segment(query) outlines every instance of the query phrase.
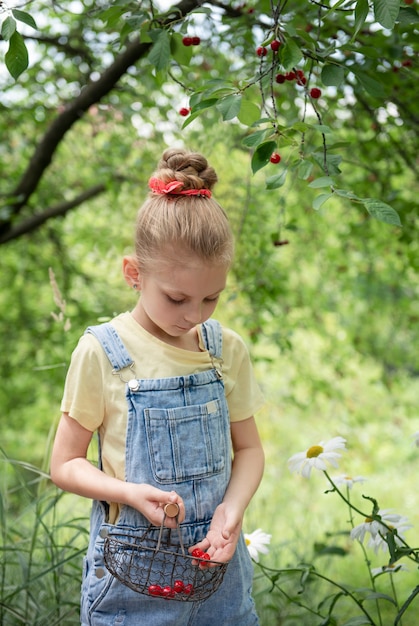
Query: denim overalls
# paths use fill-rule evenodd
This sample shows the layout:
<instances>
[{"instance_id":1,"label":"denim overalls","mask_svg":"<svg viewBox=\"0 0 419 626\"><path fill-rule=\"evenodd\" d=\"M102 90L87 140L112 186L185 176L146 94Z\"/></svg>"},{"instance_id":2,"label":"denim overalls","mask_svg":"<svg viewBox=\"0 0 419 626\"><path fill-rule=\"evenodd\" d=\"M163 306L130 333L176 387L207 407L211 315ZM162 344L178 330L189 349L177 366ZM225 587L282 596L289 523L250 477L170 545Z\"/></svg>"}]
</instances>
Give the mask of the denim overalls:
<instances>
[{"instance_id":1,"label":"denim overalls","mask_svg":"<svg viewBox=\"0 0 419 626\"><path fill-rule=\"evenodd\" d=\"M214 320L209 320L201 326L204 343L209 352L209 370L185 376L156 379L132 379L135 366L114 327L108 323L86 329L97 337L112 365L114 374L121 376L121 385L125 385L128 410L125 459L126 481L149 484L168 491L175 490L185 501L186 518L180 526L185 547L195 544L205 538L214 510L222 501L231 474L231 448L229 415L222 378L218 364L222 363L222 334L220 324ZM82 591L81 622L83 626L214 626L258 626L258 620L251 595L253 567L242 535L220 588L206 600L199 602L182 602L152 597L135 592L118 581L105 567L103 549L104 540L109 533L115 530L137 536L142 534L149 526L148 520L135 509L124 505L116 525L107 523L107 503L94 501L92 509L90 543L84 563Z\"/></svg>"}]
</instances>

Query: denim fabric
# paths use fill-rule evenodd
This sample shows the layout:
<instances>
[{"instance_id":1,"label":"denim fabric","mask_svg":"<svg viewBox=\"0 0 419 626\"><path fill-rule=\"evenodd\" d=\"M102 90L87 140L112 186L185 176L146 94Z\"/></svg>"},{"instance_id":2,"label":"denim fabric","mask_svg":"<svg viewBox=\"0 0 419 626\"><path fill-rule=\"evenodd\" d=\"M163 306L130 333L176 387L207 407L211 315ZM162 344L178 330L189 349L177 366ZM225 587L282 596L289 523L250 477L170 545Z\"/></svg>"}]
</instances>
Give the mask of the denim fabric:
<instances>
[{"instance_id":1,"label":"denim fabric","mask_svg":"<svg viewBox=\"0 0 419 626\"><path fill-rule=\"evenodd\" d=\"M229 415L222 379L209 361L209 370L187 376L158 379L138 379L124 383L128 410L128 423L126 439L126 480L138 483L146 483L168 491L175 490L185 501L186 517L181 526L183 543L187 547L203 539L207 532L216 506L222 501L231 474L231 448ZM106 535L116 532L138 537L148 529L149 523L141 513L127 506L123 506L117 525L108 524L106 517L106 504L94 500L91 517L91 534L88 552L85 558L82 591L81 622L83 626L199 626L212 626L215 622L220 626L257 626L258 622L251 594L253 567L242 536L219 589L206 600L198 602L183 602L166 600L137 593L121 583L105 568L103 548ZM132 361L111 323L88 328L99 340L116 372L130 366ZM203 325L203 336L206 347L214 358L221 359L222 335L220 325L212 319Z\"/></svg>"}]
</instances>

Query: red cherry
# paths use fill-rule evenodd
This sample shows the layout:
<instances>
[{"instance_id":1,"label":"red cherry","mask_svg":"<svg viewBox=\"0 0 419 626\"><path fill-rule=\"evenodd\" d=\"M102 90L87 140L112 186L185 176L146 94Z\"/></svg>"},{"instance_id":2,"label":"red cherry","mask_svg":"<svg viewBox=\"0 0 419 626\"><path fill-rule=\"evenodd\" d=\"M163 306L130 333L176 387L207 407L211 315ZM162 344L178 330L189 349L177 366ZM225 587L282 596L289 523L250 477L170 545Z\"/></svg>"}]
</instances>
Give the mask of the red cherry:
<instances>
[{"instance_id":1,"label":"red cherry","mask_svg":"<svg viewBox=\"0 0 419 626\"><path fill-rule=\"evenodd\" d=\"M184 584L182 580L176 580L173 585L173 589L175 593L181 593L184 589Z\"/></svg>"},{"instance_id":2,"label":"red cherry","mask_svg":"<svg viewBox=\"0 0 419 626\"><path fill-rule=\"evenodd\" d=\"M273 51L278 51L281 45L281 42L277 40L275 40L271 42L270 46Z\"/></svg>"},{"instance_id":3,"label":"red cherry","mask_svg":"<svg viewBox=\"0 0 419 626\"><path fill-rule=\"evenodd\" d=\"M322 91L318 88L315 87L310 90L310 95L313 99L317 99L320 97L322 92L320 92Z\"/></svg>"},{"instance_id":4,"label":"red cherry","mask_svg":"<svg viewBox=\"0 0 419 626\"><path fill-rule=\"evenodd\" d=\"M185 36L182 38L182 42L184 46L191 46L192 44L193 39L189 36Z\"/></svg>"},{"instance_id":5,"label":"red cherry","mask_svg":"<svg viewBox=\"0 0 419 626\"><path fill-rule=\"evenodd\" d=\"M190 109L185 107L183 107L179 110L179 114L182 116L186 116L185 117L189 115L190 111Z\"/></svg>"},{"instance_id":6,"label":"red cherry","mask_svg":"<svg viewBox=\"0 0 419 626\"><path fill-rule=\"evenodd\" d=\"M407 59L403 60L401 64L402 64L403 67L411 67L413 64L411 59Z\"/></svg>"},{"instance_id":7,"label":"red cherry","mask_svg":"<svg viewBox=\"0 0 419 626\"><path fill-rule=\"evenodd\" d=\"M281 161L281 157L277 152L273 152L270 158L270 162L274 164L276 164L280 162Z\"/></svg>"},{"instance_id":8,"label":"red cherry","mask_svg":"<svg viewBox=\"0 0 419 626\"><path fill-rule=\"evenodd\" d=\"M161 596L163 591L160 585L151 585L148 587L148 591L150 595L155 596Z\"/></svg>"},{"instance_id":9,"label":"red cherry","mask_svg":"<svg viewBox=\"0 0 419 626\"><path fill-rule=\"evenodd\" d=\"M192 584L188 584L184 586L183 593L187 595L192 595L194 590L194 589Z\"/></svg>"},{"instance_id":10,"label":"red cherry","mask_svg":"<svg viewBox=\"0 0 419 626\"><path fill-rule=\"evenodd\" d=\"M194 37L192 37L192 45L198 45L202 42L201 41L200 37L196 36Z\"/></svg>"},{"instance_id":11,"label":"red cherry","mask_svg":"<svg viewBox=\"0 0 419 626\"><path fill-rule=\"evenodd\" d=\"M301 85L305 85L307 81L302 70L298 69L296 72L296 75L297 83Z\"/></svg>"},{"instance_id":12,"label":"red cherry","mask_svg":"<svg viewBox=\"0 0 419 626\"><path fill-rule=\"evenodd\" d=\"M289 72L285 75L285 79L288 81L291 81L296 79L296 73L294 72Z\"/></svg>"},{"instance_id":13,"label":"red cherry","mask_svg":"<svg viewBox=\"0 0 419 626\"><path fill-rule=\"evenodd\" d=\"M275 78L276 82L279 84L283 84L285 82L286 78L284 74L277 74Z\"/></svg>"},{"instance_id":14,"label":"red cherry","mask_svg":"<svg viewBox=\"0 0 419 626\"><path fill-rule=\"evenodd\" d=\"M211 557L210 556L208 553L204 553L202 556L203 559L206 560L210 560Z\"/></svg>"},{"instance_id":15,"label":"red cherry","mask_svg":"<svg viewBox=\"0 0 419 626\"><path fill-rule=\"evenodd\" d=\"M192 552L192 556L196 558L203 558L204 552L201 550L197 548L195 548Z\"/></svg>"},{"instance_id":16,"label":"red cherry","mask_svg":"<svg viewBox=\"0 0 419 626\"><path fill-rule=\"evenodd\" d=\"M267 48L262 46L260 46L256 49L256 53L259 57L263 57L267 55Z\"/></svg>"},{"instance_id":17,"label":"red cherry","mask_svg":"<svg viewBox=\"0 0 419 626\"><path fill-rule=\"evenodd\" d=\"M162 595L165 597L173 597L175 593L171 586L170 585L166 585L168 586L163 587L161 594Z\"/></svg>"}]
</instances>

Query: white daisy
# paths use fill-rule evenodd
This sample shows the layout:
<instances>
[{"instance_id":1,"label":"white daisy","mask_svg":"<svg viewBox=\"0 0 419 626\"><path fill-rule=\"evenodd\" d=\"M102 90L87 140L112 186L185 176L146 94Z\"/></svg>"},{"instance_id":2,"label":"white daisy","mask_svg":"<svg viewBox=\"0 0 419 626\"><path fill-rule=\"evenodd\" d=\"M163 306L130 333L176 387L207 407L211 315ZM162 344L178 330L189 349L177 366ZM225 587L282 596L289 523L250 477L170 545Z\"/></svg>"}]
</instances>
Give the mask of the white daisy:
<instances>
[{"instance_id":1,"label":"white daisy","mask_svg":"<svg viewBox=\"0 0 419 626\"><path fill-rule=\"evenodd\" d=\"M366 481L367 479L362 476L357 476L353 477L348 475L341 475L334 478L333 477L333 482L337 485L345 485L348 489L352 489L353 485L358 482L361 483Z\"/></svg>"},{"instance_id":2,"label":"white daisy","mask_svg":"<svg viewBox=\"0 0 419 626\"><path fill-rule=\"evenodd\" d=\"M305 477L309 478L313 467L321 471L327 470L326 461L330 463L333 467L338 467L338 459L342 456L336 450L341 449L345 449L346 440L342 437L338 436L325 443L321 442L317 445L312 446L305 451L294 455L288 460L289 467L292 472L300 472Z\"/></svg>"},{"instance_id":3,"label":"white daisy","mask_svg":"<svg viewBox=\"0 0 419 626\"><path fill-rule=\"evenodd\" d=\"M245 542L249 552L250 556L257 562L259 562L259 553L267 554L269 550L267 546L271 540L271 535L264 532L260 529L258 529L249 534L244 533Z\"/></svg>"},{"instance_id":4,"label":"white daisy","mask_svg":"<svg viewBox=\"0 0 419 626\"><path fill-rule=\"evenodd\" d=\"M407 530L412 527L408 522L407 518L391 512L387 510L379 510L377 514L381 519L383 523L378 520L367 517L364 522L352 529L350 535L353 540L358 539L362 544L366 535L370 535L368 546L373 548L377 552L380 548L385 549L389 547L385 539L390 530L397 530L397 535L393 538L397 544L401 545L400 538L403 538L403 533Z\"/></svg>"},{"instance_id":5,"label":"white daisy","mask_svg":"<svg viewBox=\"0 0 419 626\"><path fill-rule=\"evenodd\" d=\"M407 566L405 564L399 563L394 563L371 569L371 572L373 576L377 576L382 574L385 573L394 574L395 572L402 571L409 571Z\"/></svg>"}]
</instances>

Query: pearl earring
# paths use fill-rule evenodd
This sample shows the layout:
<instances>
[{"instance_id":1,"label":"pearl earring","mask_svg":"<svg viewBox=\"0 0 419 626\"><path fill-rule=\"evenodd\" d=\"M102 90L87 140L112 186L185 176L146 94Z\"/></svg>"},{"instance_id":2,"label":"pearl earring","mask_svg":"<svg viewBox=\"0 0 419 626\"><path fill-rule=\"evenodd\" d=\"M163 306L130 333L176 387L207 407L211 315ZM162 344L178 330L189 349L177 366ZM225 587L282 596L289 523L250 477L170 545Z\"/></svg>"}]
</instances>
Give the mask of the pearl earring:
<instances>
[{"instance_id":1,"label":"pearl earring","mask_svg":"<svg viewBox=\"0 0 419 626\"><path fill-rule=\"evenodd\" d=\"M137 284L133 284L133 289L136 290L137 288Z\"/></svg>"}]
</instances>

